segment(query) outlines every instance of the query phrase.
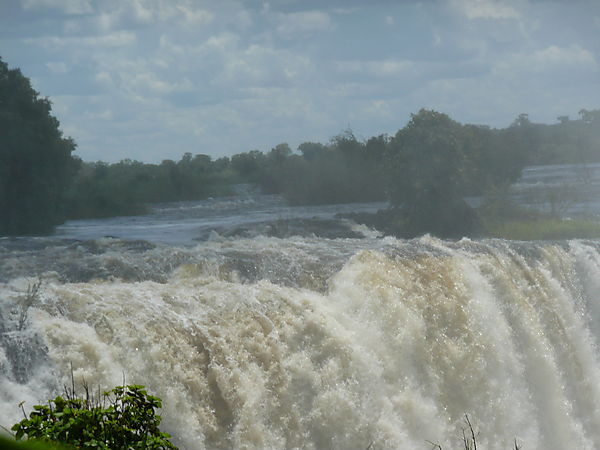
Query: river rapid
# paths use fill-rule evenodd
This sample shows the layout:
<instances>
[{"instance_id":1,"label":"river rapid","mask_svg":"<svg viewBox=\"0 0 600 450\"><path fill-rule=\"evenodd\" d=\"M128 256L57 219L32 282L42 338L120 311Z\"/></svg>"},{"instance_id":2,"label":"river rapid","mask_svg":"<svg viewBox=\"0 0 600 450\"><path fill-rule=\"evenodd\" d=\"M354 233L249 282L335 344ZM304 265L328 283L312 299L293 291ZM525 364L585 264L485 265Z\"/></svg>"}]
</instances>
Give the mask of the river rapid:
<instances>
[{"instance_id":1,"label":"river rapid","mask_svg":"<svg viewBox=\"0 0 600 450\"><path fill-rule=\"evenodd\" d=\"M374 204L289 208L279 198L246 191L234 198L158 206L147 216L66 223L51 238L0 238L0 424L6 427L21 419L20 402L28 409L60 393L69 380L72 365L75 380L103 390L125 383L142 384L163 400L163 428L182 449L431 449L433 441L445 448L461 448L466 413L478 432L478 449L511 449L516 441L525 449L598 449L600 440L600 241L524 242L488 240L448 242L427 236L409 241L387 237L334 215L339 212L371 212L383 206Z\"/></svg>"}]
</instances>

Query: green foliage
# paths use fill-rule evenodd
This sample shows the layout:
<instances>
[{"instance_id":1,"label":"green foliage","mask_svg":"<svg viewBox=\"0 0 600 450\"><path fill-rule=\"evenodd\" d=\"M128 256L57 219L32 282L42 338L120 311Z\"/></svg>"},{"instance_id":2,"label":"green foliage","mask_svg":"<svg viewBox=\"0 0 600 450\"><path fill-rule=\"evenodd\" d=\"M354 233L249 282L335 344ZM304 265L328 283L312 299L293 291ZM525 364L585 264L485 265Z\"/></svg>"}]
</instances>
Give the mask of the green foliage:
<instances>
[{"instance_id":1,"label":"green foliage","mask_svg":"<svg viewBox=\"0 0 600 450\"><path fill-rule=\"evenodd\" d=\"M256 150L232 156L231 165L242 180L258 183L266 193L281 193L291 204L324 204L372 201L389 199L393 205L391 210L372 218L381 230L403 237L412 237L427 233L443 237L460 237L466 235L478 235L484 232L479 215L463 200L467 196L477 196L504 189L519 178L524 167L529 164L560 162L579 162L600 160L600 112L582 110L580 120L572 121L563 116L559 125L542 125L532 123L527 114L522 114L506 129L493 129L486 126L460 124L445 114L424 109L411 116L410 122L390 139L384 135L360 141L348 130L333 138L329 144L306 142L297 147L299 154L293 154L287 144L280 144L266 154ZM553 205L559 204L563 196L550 195L548 201Z\"/></svg>"},{"instance_id":2,"label":"green foliage","mask_svg":"<svg viewBox=\"0 0 600 450\"><path fill-rule=\"evenodd\" d=\"M146 212L146 204L151 203L192 200L199 200L207 197L228 194L228 186L236 180L231 170L229 158L223 158L213 161L210 156L185 153L180 161L164 160L160 165L143 163L138 161L124 160L114 164L108 164L101 162L83 164L67 194L65 209L69 218L90 218L141 214Z\"/></svg>"},{"instance_id":3,"label":"green foliage","mask_svg":"<svg viewBox=\"0 0 600 450\"><path fill-rule=\"evenodd\" d=\"M274 148L263 159L253 158L258 164L254 180L259 183L265 192L282 194L293 205L346 203L385 200L385 181L382 175L383 150L387 144L387 136L372 137L367 143L357 140L349 129L343 133L333 138L328 145L306 142L298 147L300 154L293 154L286 144L280 144ZM232 157L232 162L242 160L240 154Z\"/></svg>"},{"instance_id":4,"label":"green foliage","mask_svg":"<svg viewBox=\"0 0 600 450\"><path fill-rule=\"evenodd\" d=\"M62 200L64 192L77 169L78 161L71 157L71 153L75 148L75 143L69 138L64 138L59 128L59 122L51 113L51 102L46 98L39 98L38 94L32 87L28 78L22 75L19 69L10 69L0 58L0 235L16 235L46 233L52 231L53 226L63 221Z\"/></svg>"},{"instance_id":5,"label":"green foliage","mask_svg":"<svg viewBox=\"0 0 600 450\"><path fill-rule=\"evenodd\" d=\"M406 217L403 235L410 237L425 233L430 233L445 237L458 237L473 233L478 227L477 216L463 199L479 174L480 167L474 157L476 146L468 129L444 114L422 109L418 114L412 115L408 125L397 133L390 143L387 159L389 174L389 185L392 204L401 209L402 214Z\"/></svg>"},{"instance_id":6,"label":"green foliage","mask_svg":"<svg viewBox=\"0 0 600 450\"><path fill-rule=\"evenodd\" d=\"M142 385L119 386L103 394L97 399L91 398L87 389L85 397L80 397L67 393L64 397L60 395L46 405L35 405L29 417L16 424L12 428L18 440L26 436L30 440L52 441L70 445L79 448L118 449L173 449L177 448L169 441L170 436L158 429L161 419L154 411L162 406L159 398L147 394L143 386Z\"/></svg>"},{"instance_id":7,"label":"green foliage","mask_svg":"<svg viewBox=\"0 0 600 450\"><path fill-rule=\"evenodd\" d=\"M512 158L522 159L526 165L580 164L600 162L600 110L589 110L583 109L579 112L580 118L572 121L568 116L557 116L558 123L552 124L541 124L531 122L527 114L520 114L510 126L502 131L504 151L510 153Z\"/></svg>"},{"instance_id":8,"label":"green foliage","mask_svg":"<svg viewBox=\"0 0 600 450\"><path fill-rule=\"evenodd\" d=\"M16 441L13 439L6 437L0 435L0 447L4 450L68 450L68 447L62 445L54 442L47 442L31 440L29 441Z\"/></svg>"},{"instance_id":9,"label":"green foliage","mask_svg":"<svg viewBox=\"0 0 600 450\"><path fill-rule=\"evenodd\" d=\"M258 183L261 177L265 163L266 157L263 153L258 150L251 150L251 151L234 155L231 159L231 168L246 182Z\"/></svg>"},{"instance_id":10,"label":"green foliage","mask_svg":"<svg viewBox=\"0 0 600 450\"><path fill-rule=\"evenodd\" d=\"M390 164L392 181L390 186L392 202L397 205L405 205L409 208L417 207L438 197L461 197L464 193L468 177L468 156L462 126L444 114L433 111L421 110L418 114L412 115L408 125L399 131L392 140L387 158Z\"/></svg>"}]
</instances>

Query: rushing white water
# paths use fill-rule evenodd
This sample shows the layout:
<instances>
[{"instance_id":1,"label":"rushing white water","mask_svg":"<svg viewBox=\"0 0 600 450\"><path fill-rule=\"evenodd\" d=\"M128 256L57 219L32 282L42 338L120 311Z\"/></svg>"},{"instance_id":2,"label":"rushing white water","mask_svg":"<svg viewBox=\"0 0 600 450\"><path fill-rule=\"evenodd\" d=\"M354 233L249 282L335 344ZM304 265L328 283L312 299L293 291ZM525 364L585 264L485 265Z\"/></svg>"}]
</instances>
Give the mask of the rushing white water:
<instances>
[{"instance_id":1,"label":"rushing white water","mask_svg":"<svg viewBox=\"0 0 600 450\"><path fill-rule=\"evenodd\" d=\"M445 448L459 448L465 413L478 431L479 449L514 449L514 438L525 449L600 449L600 244L595 242L515 243L500 240L447 242L427 237L411 241L375 237L326 239L315 237L255 237L212 240L188 248L108 239L87 242L53 241L6 241L1 246L0 279L0 424L8 426L21 418L19 401L30 407L60 392L73 366L76 380L85 379L90 385L108 389L123 382L143 384L163 401L163 429L173 434L175 443L185 449L224 448L391 449L432 448L425 440L438 442ZM28 310L25 306L27 286L42 278L40 293Z\"/></svg>"}]
</instances>

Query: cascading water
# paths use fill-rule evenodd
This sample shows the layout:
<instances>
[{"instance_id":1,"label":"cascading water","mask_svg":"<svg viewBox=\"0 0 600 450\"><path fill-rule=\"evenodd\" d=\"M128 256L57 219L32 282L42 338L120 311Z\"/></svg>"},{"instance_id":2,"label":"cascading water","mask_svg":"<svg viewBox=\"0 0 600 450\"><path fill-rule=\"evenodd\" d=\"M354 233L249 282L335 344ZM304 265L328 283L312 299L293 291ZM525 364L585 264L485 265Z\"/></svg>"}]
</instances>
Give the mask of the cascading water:
<instances>
[{"instance_id":1,"label":"cascading water","mask_svg":"<svg viewBox=\"0 0 600 450\"><path fill-rule=\"evenodd\" d=\"M27 408L60 392L73 366L75 378L105 389L124 382L142 384L163 399L163 427L181 448L430 449L427 440L440 443L443 448L459 448L465 413L479 431L478 444L481 449L514 449L514 438L525 449L600 449L600 243L588 241L553 243L514 243L498 240L448 242L426 237L408 242L391 238L327 239L312 237L259 237L214 239L191 248L107 239L84 242L60 241L3 241L0 246L0 345L0 424L8 427L22 416L17 404L24 400ZM40 279L42 284L33 302L26 292Z\"/></svg>"}]
</instances>

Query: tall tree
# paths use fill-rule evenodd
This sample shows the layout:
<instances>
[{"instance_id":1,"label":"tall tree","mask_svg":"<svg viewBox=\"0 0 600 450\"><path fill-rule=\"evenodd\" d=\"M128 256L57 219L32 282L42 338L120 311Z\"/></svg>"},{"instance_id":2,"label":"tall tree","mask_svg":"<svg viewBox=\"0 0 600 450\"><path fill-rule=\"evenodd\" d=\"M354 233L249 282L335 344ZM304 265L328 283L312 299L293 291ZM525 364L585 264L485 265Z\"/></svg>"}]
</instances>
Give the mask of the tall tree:
<instances>
[{"instance_id":1,"label":"tall tree","mask_svg":"<svg viewBox=\"0 0 600 450\"><path fill-rule=\"evenodd\" d=\"M471 143L463 126L446 115L438 112L422 109L419 113L413 114L407 126L399 131L390 142L387 158L390 177L389 183L391 200L394 205L400 208L405 219L404 233L410 236L414 236L428 232L440 236L461 236L471 233L476 225L476 215L463 199L475 171L472 162Z\"/></svg>"},{"instance_id":2,"label":"tall tree","mask_svg":"<svg viewBox=\"0 0 600 450\"><path fill-rule=\"evenodd\" d=\"M51 113L51 102L46 98L40 98L38 93L32 87L28 78L22 75L20 69L9 69L7 64L0 57L0 235L16 235L45 233L51 231L53 226L61 222L63 218L61 201L65 190L76 169L78 160L70 156L76 145L71 138L64 138L59 126L59 122Z\"/></svg>"}]
</instances>

